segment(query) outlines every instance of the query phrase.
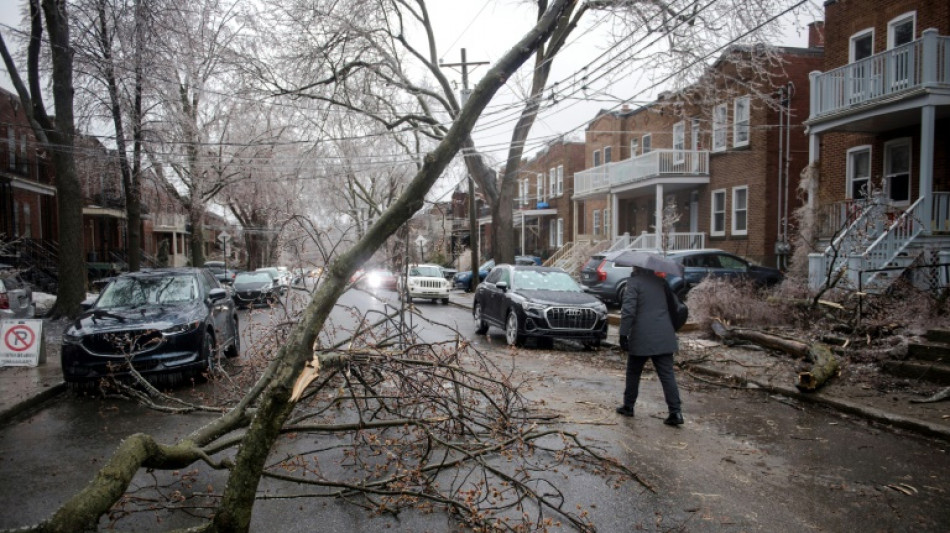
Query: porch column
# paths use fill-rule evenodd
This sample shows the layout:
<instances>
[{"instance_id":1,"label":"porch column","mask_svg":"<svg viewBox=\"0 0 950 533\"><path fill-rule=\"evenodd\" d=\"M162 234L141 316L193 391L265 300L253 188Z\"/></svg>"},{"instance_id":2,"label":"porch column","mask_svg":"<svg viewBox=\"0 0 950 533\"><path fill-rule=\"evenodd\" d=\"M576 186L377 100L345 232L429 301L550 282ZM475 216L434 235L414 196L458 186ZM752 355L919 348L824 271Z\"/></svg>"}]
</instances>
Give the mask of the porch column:
<instances>
[{"instance_id":1,"label":"porch column","mask_svg":"<svg viewBox=\"0 0 950 533\"><path fill-rule=\"evenodd\" d=\"M818 134L813 133L809 133L809 166L813 165L817 165L820 157L820 138ZM808 191L807 204L808 210L812 212L816 209L817 193L817 180L812 179L809 184Z\"/></svg>"},{"instance_id":2,"label":"porch column","mask_svg":"<svg viewBox=\"0 0 950 533\"><path fill-rule=\"evenodd\" d=\"M932 208L931 201L933 189L933 169L935 125L935 107L932 105L922 106L919 173L920 171L919 196L922 200L921 211L921 216L923 224L923 231L926 235L932 232Z\"/></svg>"},{"instance_id":3,"label":"porch column","mask_svg":"<svg viewBox=\"0 0 950 533\"><path fill-rule=\"evenodd\" d=\"M664 249L662 238L663 222L663 184L657 184L655 202L656 206L655 221L656 247L660 249Z\"/></svg>"},{"instance_id":4,"label":"porch column","mask_svg":"<svg viewBox=\"0 0 950 533\"><path fill-rule=\"evenodd\" d=\"M618 227L619 217L618 212L619 200L616 194L610 194L610 207L611 221L610 223L611 227L609 236L612 243L619 234L617 229Z\"/></svg>"},{"instance_id":5,"label":"porch column","mask_svg":"<svg viewBox=\"0 0 950 533\"><path fill-rule=\"evenodd\" d=\"M178 247L177 248L178 240L178 234L176 231L172 231L172 255L171 260L169 266L178 266L176 262L177 261Z\"/></svg>"}]
</instances>

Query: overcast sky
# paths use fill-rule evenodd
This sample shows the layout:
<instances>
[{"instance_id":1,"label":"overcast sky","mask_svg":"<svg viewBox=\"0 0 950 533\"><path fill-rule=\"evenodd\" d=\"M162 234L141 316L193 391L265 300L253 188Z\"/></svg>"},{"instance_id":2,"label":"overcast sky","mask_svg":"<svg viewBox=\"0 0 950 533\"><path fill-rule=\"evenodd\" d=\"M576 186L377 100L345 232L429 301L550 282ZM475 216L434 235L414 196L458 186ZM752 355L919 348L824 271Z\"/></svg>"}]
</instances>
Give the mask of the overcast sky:
<instances>
[{"instance_id":1,"label":"overcast sky","mask_svg":"<svg viewBox=\"0 0 950 533\"><path fill-rule=\"evenodd\" d=\"M428 4L442 60L447 63L459 63L462 48L466 48L468 62L495 61L530 27L536 14L532 6L522 0L430 0ZM554 109L540 114L532 132L534 143L527 149L528 154L546 140L554 136L580 132L598 110L619 107L621 101L631 101L634 105L654 99L660 88L644 89L644 82L629 77L602 88L582 92L562 102ZM521 97L517 80L512 80L497 96L487 111L496 113L494 119L482 118L475 132L476 144L499 159L504 155L504 146L510 137L517 110L507 110L502 106ZM565 83L575 80L586 64L603 50L606 40L594 30L575 33L576 37L556 59L550 81L561 80ZM26 0L0 0L0 30L7 39L10 35L10 26L21 28L19 11L26 5ZM788 19L784 42L772 44L791 46L807 46L807 32L803 26L812 20L794 20ZM487 70L487 65L471 68L469 83L473 87ZM7 72L4 68L0 74L0 84L7 90L13 91ZM459 85L462 77L457 70L450 73Z\"/></svg>"}]
</instances>

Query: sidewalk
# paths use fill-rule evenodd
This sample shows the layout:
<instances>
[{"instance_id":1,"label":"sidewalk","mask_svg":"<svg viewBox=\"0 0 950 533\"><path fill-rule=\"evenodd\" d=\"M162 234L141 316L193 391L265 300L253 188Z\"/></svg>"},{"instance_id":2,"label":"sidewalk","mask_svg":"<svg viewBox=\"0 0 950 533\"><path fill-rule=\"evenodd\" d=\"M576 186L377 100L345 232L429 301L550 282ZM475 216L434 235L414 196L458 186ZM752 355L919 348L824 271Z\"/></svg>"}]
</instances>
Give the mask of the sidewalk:
<instances>
[{"instance_id":1,"label":"sidewalk","mask_svg":"<svg viewBox=\"0 0 950 533\"><path fill-rule=\"evenodd\" d=\"M950 441L950 401L934 403L911 403L910 399L921 399L920 395L907 390L880 389L875 386L881 376L880 370L873 365L850 365L843 368L840 376L833 379L817 392L803 394L793 385L801 362L788 357L776 356L756 346L726 346L718 342L704 339L696 327L688 323L680 332L680 351L676 358L687 364L684 371L696 379L716 385L744 389L759 389L766 393L777 395L803 403L819 404L838 411L844 414ZM616 346L618 342L619 311L610 315L607 344ZM472 308L472 293L452 291L449 303L466 308Z\"/></svg>"},{"instance_id":2,"label":"sidewalk","mask_svg":"<svg viewBox=\"0 0 950 533\"><path fill-rule=\"evenodd\" d=\"M0 424L4 424L16 416L65 391L67 387L63 381L59 353L59 343L48 342L51 338L59 339L62 332L53 330L64 327L62 323L44 320L43 327L44 336L47 340L47 353L45 362L36 367L0 367Z\"/></svg>"}]
</instances>

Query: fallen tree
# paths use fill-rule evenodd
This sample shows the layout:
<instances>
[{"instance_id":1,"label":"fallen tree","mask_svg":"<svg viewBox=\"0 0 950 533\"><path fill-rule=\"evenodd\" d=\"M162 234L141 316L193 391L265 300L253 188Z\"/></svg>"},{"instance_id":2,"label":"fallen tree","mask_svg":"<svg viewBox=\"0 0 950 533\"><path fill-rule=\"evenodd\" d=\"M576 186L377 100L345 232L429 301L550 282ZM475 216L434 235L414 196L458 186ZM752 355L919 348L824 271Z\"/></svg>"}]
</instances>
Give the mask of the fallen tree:
<instances>
[{"instance_id":1,"label":"fallen tree","mask_svg":"<svg viewBox=\"0 0 950 533\"><path fill-rule=\"evenodd\" d=\"M439 145L425 157L416 176L401 195L356 244L333 263L326 278L300 316L295 318L254 385L227 412L173 444L162 444L146 434L127 437L87 487L64 503L50 518L25 530L57 532L95 530L141 469L181 469L199 462L228 472L227 485L206 519L194 531L248 532L261 477L318 485L331 497L361 495L366 506L378 512L395 512L407 506L448 509L459 521L477 529L507 529L540 528L562 523L584 531L592 526L566 503L566 497L544 476L559 465L589 467L607 475L637 476L581 442L573 434L536 428L509 376L500 374L461 341L445 347L410 343L396 351L357 342L345 349L327 344L323 329L354 271L423 205L425 195L467 139L479 115L503 83L547 39L574 0L554 0L533 29L492 67L475 89ZM329 478L313 465L301 467L307 478L277 472L284 463L266 464L280 436L300 431L346 435L352 440L344 447L332 448L360 468L349 476ZM352 417L336 421L310 422L341 404ZM519 459L514 469L497 465L494 458ZM446 483L441 473L455 468L455 483ZM234 449L236 454L217 459L212 456ZM358 334L379 330L368 326Z\"/></svg>"},{"instance_id":2,"label":"fallen tree","mask_svg":"<svg viewBox=\"0 0 950 533\"><path fill-rule=\"evenodd\" d=\"M723 339L747 341L772 350L777 350L812 363L811 368L799 372L795 386L801 391L810 392L817 390L829 379L837 375L839 371L839 363L837 358L832 352L830 347L820 342L804 342L800 340L781 336L752 329L730 327L720 320L713 320L710 326L716 335Z\"/></svg>"}]
</instances>

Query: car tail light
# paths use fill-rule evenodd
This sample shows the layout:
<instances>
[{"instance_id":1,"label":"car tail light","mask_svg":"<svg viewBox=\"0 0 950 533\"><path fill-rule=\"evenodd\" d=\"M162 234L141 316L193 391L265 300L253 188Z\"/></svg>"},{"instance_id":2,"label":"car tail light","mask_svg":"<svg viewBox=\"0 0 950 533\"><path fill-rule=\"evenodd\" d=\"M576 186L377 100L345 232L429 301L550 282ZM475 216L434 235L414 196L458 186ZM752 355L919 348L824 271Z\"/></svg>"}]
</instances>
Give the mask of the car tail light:
<instances>
[{"instance_id":1,"label":"car tail light","mask_svg":"<svg viewBox=\"0 0 950 533\"><path fill-rule=\"evenodd\" d=\"M10 309L9 300L8 295L5 293L0 293L0 309Z\"/></svg>"},{"instance_id":2,"label":"car tail light","mask_svg":"<svg viewBox=\"0 0 950 533\"><path fill-rule=\"evenodd\" d=\"M598 281L602 282L606 281L607 277L607 272L603 269L607 261L603 260L599 265L596 270L598 278Z\"/></svg>"}]
</instances>

